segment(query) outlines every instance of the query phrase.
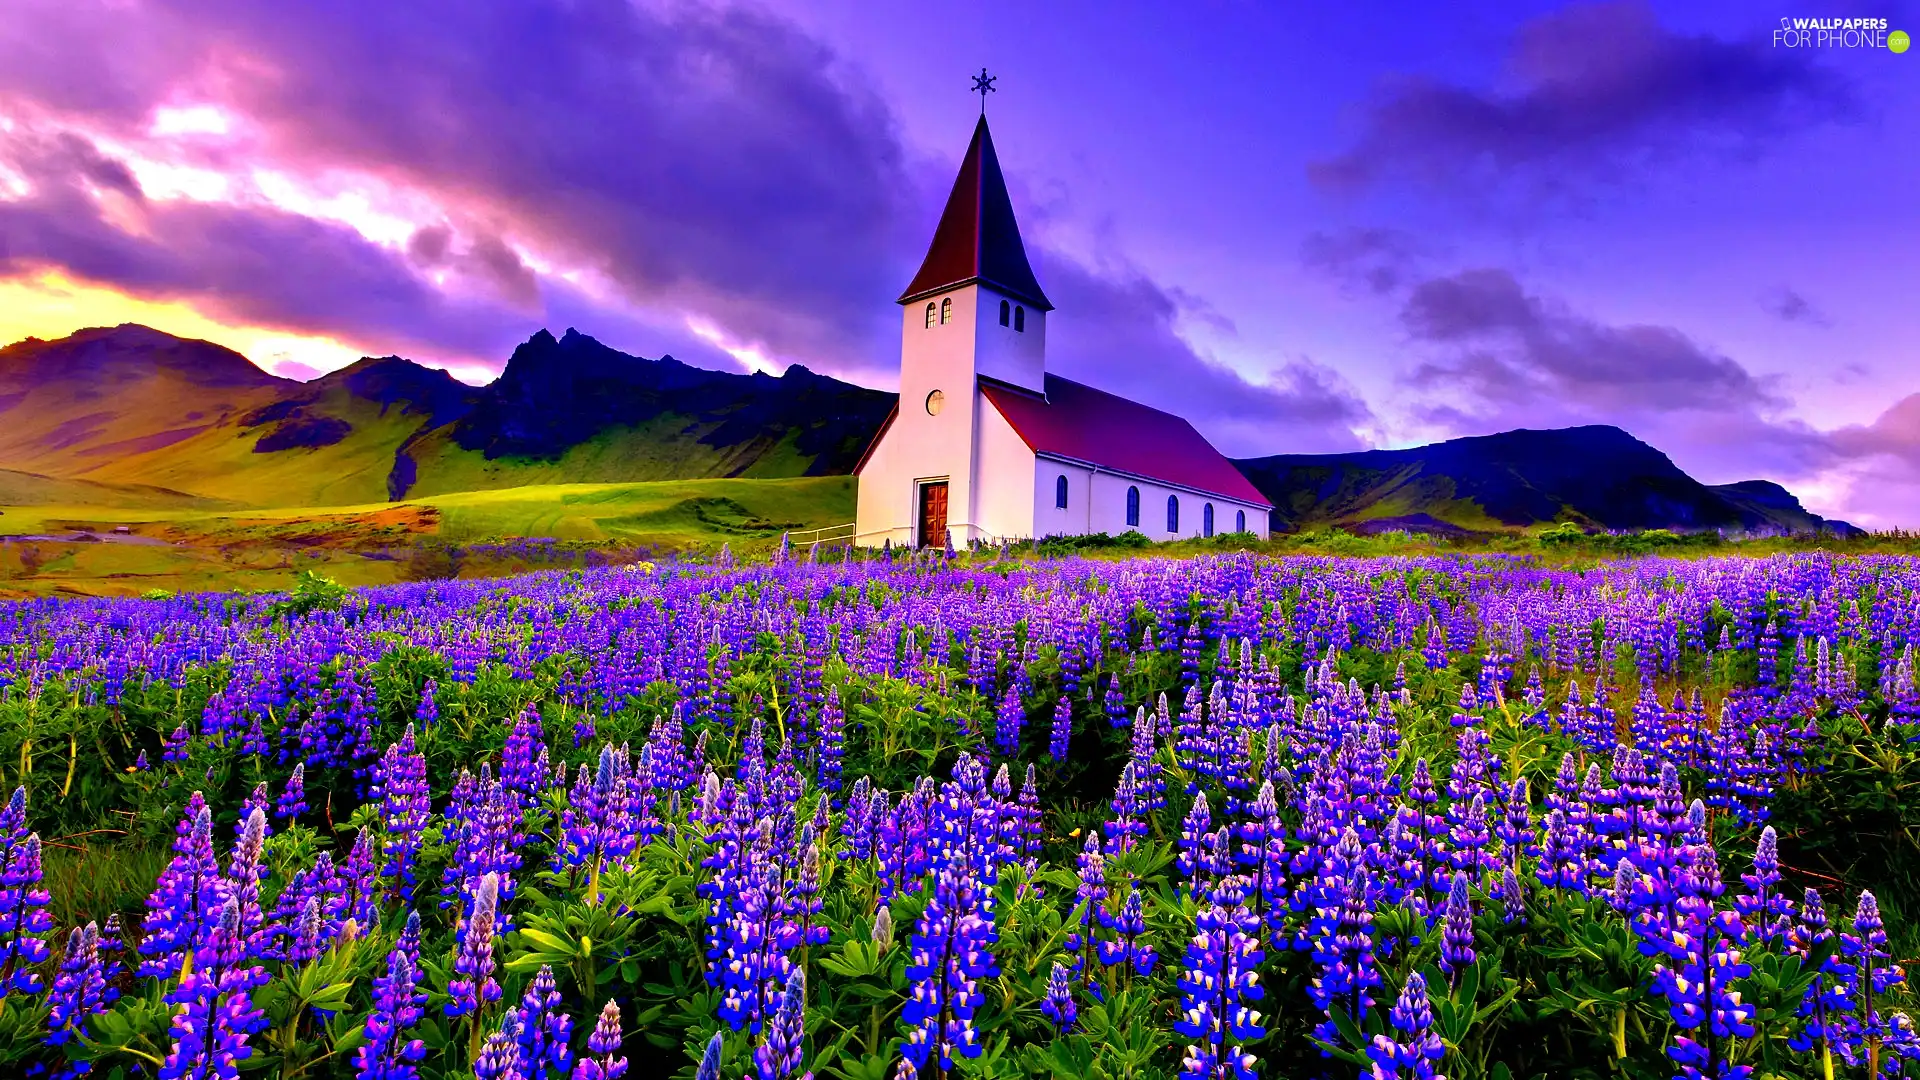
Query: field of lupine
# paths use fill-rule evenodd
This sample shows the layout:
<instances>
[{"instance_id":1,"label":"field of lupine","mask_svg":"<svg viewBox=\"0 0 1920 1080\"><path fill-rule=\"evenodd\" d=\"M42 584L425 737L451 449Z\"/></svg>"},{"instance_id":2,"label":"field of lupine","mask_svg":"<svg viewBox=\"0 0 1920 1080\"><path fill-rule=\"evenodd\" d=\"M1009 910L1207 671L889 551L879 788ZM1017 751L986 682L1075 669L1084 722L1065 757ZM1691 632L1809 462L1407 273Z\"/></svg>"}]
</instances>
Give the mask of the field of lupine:
<instances>
[{"instance_id":1,"label":"field of lupine","mask_svg":"<svg viewBox=\"0 0 1920 1080\"><path fill-rule=\"evenodd\" d=\"M635 566L344 591L313 580L293 595L17 602L0 606L0 764L17 790L0 819L0 1075L188 1077L789 1078L1106 1077L1852 1077L1920 1075L1920 1052L1899 959L1915 935L1900 910L1920 879L1915 660L1920 562L1896 557L1638 560L1556 569L1521 558L1011 560L937 554L846 562Z\"/></svg>"}]
</instances>

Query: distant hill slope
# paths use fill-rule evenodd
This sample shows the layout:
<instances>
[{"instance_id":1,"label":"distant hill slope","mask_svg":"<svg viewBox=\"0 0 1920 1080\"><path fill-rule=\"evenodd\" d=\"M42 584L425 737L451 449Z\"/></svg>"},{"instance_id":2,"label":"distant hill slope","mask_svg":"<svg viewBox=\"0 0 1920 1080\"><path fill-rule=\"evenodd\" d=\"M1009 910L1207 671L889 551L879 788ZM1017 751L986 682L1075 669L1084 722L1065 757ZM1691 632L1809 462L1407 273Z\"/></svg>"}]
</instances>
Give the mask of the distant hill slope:
<instances>
[{"instance_id":1,"label":"distant hill slope","mask_svg":"<svg viewBox=\"0 0 1920 1080\"><path fill-rule=\"evenodd\" d=\"M1328 525L1371 530L1400 527L1433 532L1499 530L1559 521L1606 529L1727 529L1754 532L1853 531L1852 526L1810 514L1786 489L1766 480L1716 486L1702 484L1677 467L1666 455L1618 428L1597 425L1553 430L1516 430L1489 436L1456 439L1421 447L1322 455L1278 455L1235 462L1274 504L1273 526L1284 531Z\"/></svg>"},{"instance_id":2,"label":"distant hill slope","mask_svg":"<svg viewBox=\"0 0 1920 1080\"><path fill-rule=\"evenodd\" d=\"M544 330L516 349L500 379L479 389L400 357L368 358L305 384L268 374L231 349L130 324L84 330L57 341L26 340L0 349L0 468L101 486L67 491L161 488L178 495L260 506L358 504L414 495L559 482L824 475L848 472L894 397L793 367L779 378L701 370L666 357L654 361L616 351L571 330L558 340ZM21 493L57 490L42 483L11 485Z\"/></svg>"}]
</instances>

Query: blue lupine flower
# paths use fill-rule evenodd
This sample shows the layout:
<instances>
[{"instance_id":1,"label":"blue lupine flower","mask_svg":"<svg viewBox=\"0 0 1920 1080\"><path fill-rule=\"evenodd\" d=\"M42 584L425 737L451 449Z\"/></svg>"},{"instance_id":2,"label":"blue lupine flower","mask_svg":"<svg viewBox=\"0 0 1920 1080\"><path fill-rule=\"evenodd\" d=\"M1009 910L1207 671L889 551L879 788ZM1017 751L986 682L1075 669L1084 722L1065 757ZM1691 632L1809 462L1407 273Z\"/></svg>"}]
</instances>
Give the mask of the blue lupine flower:
<instances>
[{"instance_id":1,"label":"blue lupine flower","mask_svg":"<svg viewBox=\"0 0 1920 1080\"><path fill-rule=\"evenodd\" d=\"M265 1025L265 1014L253 1006L251 992L269 981L265 969L251 962L241 927L239 900L227 899L215 925L198 948L177 989L165 996L177 1009L171 1023L171 1049L158 1070L159 1080L197 1080L202 1077L235 1077L239 1063L253 1055L247 1039Z\"/></svg>"},{"instance_id":2,"label":"blue lupine flower","mask_svg":"<svg viewBox=\"0 0 1920 1080\"><path fill-rule=\"evenodd\" d=\"M491 871L482 877L474 895L471 908L459 931L453 967L454 975L449 981L448 990L451 999L445 1006L446 1016L453 1017L471 1015L500 998L503 990L493 978L495 964L494 943L498 918L499 876Z\"/></svg>"},{"instance_id":3,"label":"blue lupine flower","mask_svg":"<svg viewBox=\"0 0 1920 1080\"><path fill-rule=\"evenodd\" d=\"M900 1052L919 1069L931 1061L943 1074L952 1071L954 1057L975 1058L982 1052L972 1019L983 998L978 983L999 973L992 949L996 936L993 922L990 891L966 858L947 859L937 870L931 894L911 937L906 975L912 986L901 1017L910 1030Z\"/></svg>"},{"instance_id":4,"label":"blue lupine flower","mask_svg":"<svg viewBox=\"0 0 1920 1080\"><path fill-rule=\"evenodd\" d=\"M588 1053L576 1061L571 1080L618 1080L628 1071L628 1059L616 1055L623 1042L620 1007L616 1001L609 999L601 1011L588 1039Z\"/></svg>"},{"instance_id":5,"label":"blue lupine flower","mask_svg":"<svg viewBox=\"0 0 1920 1080\"><path fill-rule=\"evenodd\" d=\"M375 977L373 985L373 1009L365 1023L365 1041L356 1050L354 1059L358 1080L413 1080L417 1075L417 1063L425 1057L425 1045L421 1039L402 1039L423 1016L428 995L418 987L420 968L420 920L417 912L410 912L404 927L389 956L384 974Z\"/></svg>"},{"instance_id":6,"label":"blue lupine flower","mask_svg":"<svg viewBox=\"0 0 1920 1080\"><path fill-rule=\"evenodd\" d=\"M1052 964L1045 995L1040 1006L1042 1012L1053 1024L1057 1034L1064 1035L1072 1030L1077 1019L1077 1005L1074 996L1070 970L1067 965L1057 961Z\"/></svg>"},{"instance_id":7,"label":"blue lupine flower","mask_svg":"<svg viewBox=\"0 0 1920 1080\"><path fill-rule=\"evenodd\" d=\"M49 997L48 1033L44 1044L57 1047L69 1041L76 1032L84 1033L88 1018L111 1007L120 994L108 984L107 971L100 954L100 931L98 925L90 922L87 926L75 929L69 935L66 951Z\"/></svg>"},{"instance_id":8,"label":"blue lupine flower","mask_svg":"<svg viewBox=\"0 0 1920 1080\"><path fill-rule=\"evenodd\" d=\"M275 804L274 816L284 821L294 821L308 809L304 799L304 763L295 763L283 789Z\"/></svg>"},{"instance_id":9,"label":"blue lupine flower","mask_svg":"<svg viewBox=\"0 0 1920 1080\"><path fill-rule=\"evenodd\" d=\"M1187 1045L1181 1073L1196 1077L1255 1080L1255 1056L1245 1051L1243 1044L1264 1036L1260 1013L1249 1005L1265 996L1256 971L1264 955L1259 938L1260 920L1249 912L1244 901L1244 886L1240 878L1227 877L1214 885L1209 900L1196 916L1195 933L1188 947L1185 968L1179 980L1182 997L1181 1013L1173 1030L1196 1041Z\"/></svg>"},{"instance_id":10,"label":"blue lupine flower","mask_svg":"<svg viewBox=\"0 0 1920 1080\"><path fill-rule=\"evenodd\" d=\"M754 1053L754 1080L788 1080L800 1071L803 1055L806 985L804 970L796 970L785 987L779 1002L765 1026L763 1040Z\"/></svg>"},{"instance_id":11,"label":"blue lupine flower","mask_svg":"<svg viewBox=\"0 0 1920 1080\"><path fill-rule=\"evenodd\" d=\"M1440 1036L1432 1031L1432 1016L1428 988L1424 977L1417 971L1410 973L1395 1004L1389 1013L1389 1021L1397 1034L1391 1037L1385 1034L1374 1036L1366 1052L1373 1065L1371 1080L1445 1080L1434 1068L1445 1054L1445 1046Z\"/></svg>"},{"instance_id":12,"label":"blue lupine flower","mask_svg":"<svg viewBox=\"0 0 1920 1080\"><path fill-rule=\"evenodd\" d=\"M1459 971L1475 963L1473 910L1467 875L1463 872L1455 872L1444 910L1440 950L1440 966L1452 977L1457 978Z\"/></svg>"}]
</instances>

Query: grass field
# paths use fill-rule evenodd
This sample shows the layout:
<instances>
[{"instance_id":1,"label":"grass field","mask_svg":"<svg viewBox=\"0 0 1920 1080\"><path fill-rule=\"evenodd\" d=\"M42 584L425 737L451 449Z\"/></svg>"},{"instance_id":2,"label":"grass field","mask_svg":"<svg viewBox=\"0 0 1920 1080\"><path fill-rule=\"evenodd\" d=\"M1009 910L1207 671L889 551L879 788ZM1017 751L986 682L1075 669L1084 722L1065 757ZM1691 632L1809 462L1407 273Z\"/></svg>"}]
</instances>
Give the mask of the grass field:
<instances>
[{"instance_id":1,"label":"grass field","mask_svg":"<svg viewBox=\"0 0 1920 1080\"><path fill-rule=\"evenodd\" d=\"M402 502L239 510L169 492L25 479L0 490L42 500L0 506L0 532L16 538L0 545L0 596L49 594L136 595L150 590L285 589L301 569L315 569L351 586L429 576L496 574L599 557L710 550L726 543L745 550L771 545L783 534L849 522L854 512L852 477L772 479L706 479L650 482L550 484L430 495ZM527 545L525 538L550 538L554 545ZM61 539L81 532L100 539Z\"/></svg>"}]
</instances>

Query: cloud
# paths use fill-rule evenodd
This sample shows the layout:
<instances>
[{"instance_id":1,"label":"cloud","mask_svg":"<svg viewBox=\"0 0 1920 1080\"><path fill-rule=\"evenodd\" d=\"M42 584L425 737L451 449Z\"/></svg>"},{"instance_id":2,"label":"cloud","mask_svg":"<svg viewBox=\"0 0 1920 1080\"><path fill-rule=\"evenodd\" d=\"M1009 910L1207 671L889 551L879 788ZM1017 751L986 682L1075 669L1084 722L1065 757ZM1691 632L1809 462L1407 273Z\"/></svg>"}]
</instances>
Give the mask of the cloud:
<instances>
[{"instance_id":1,"label":"cloud","mask_svg":"<svg viewBox=\"0 0 1920 1080\"><path fill-rule=\"evenodd\" d=\"M1761 303L1764 310L1785 322L1798 323L1824 328L1833 326L1831 319L1800 293L1784 286L1762 297Z\"/></svg>"},{"instance_id":2,"label":"cloud","mask_svg":"<svg viewBox=\"0 0 1920 1080\"><path fill-rule=\"evenodd\" d=\"M1683 409L1746 410L1785 405L1768 380L1757 378L1735 361L1703 347L1674 328L1648 325L1612 326L1584 317L1553 301L1527 294L1510 272L1480 268L1422 281L1408 293L1399 317L1415 341L1460 347L1453 355L1419 364L1408 378L1416 386L1457 388L1490 405L1532 407L1548 399L1579 409L1667 412Z\"/></svg>"},{"instance_id":3,"label":"cloud","mask_svg":"<svg viewBox=\"0 0 1920 1080\"><path fill-rule=\"evenodd\" d=\"M1752 154L1788 131L1851 114L1857 106L1851 91L1816 60L1795 51L1773 49L1762 36L1735 40L1679 33L1661 26L1645 3L1629 2L1572 5L1533 19L1519 28L1508 56L1509 86L1496 90L1472 89L1417 75L1381 86L1362 109L1360 136L1346 151L1309 165L1309 178L1326 190L1353 191L1394 179L1462 186L1523 175L1545 183L1563 183L1570 165L1612 172L1641 160L1708 149Z\"/></svg>"},{"instance_id":4,"label":"cloud","mask_svg":"<svg viewBox=\"0 0 1920 1080\"><path fill-rule=\"evenodd\" d=\"M526 314L433 288L413 273L399 256L346 227L260 205L147 199L126 165L72 132L48 133L19 127L0 135L0 157L28 181L30 195L0 203L0 277L57 268L90 281L108 283L143 298L189 300L206 314L239 324L264 325L318 335L347 334L400 348L483 353L522 335L532 322Z\"/></svg>"},{"instance_id":5,"label":"cloud","mask_svg":"<svg viewBox=\"0 0 1920 1080\"><path fill-rule=\"evenodd\" d=\"M280 359L270 365L273 373L281 377L306 382L320 377L322 372L307 364L292 359Z\"/></svg>"},{"instance_id":6,"label":"cloud","mask_svg":"<svg viewBox=\"0 0 1920 1080\"><path fill-rule=\"evenodd\" d=\"M1307 266L1331 277L1348 289L1361 290L1378 295L1398 291L1420 267L1427 253L1424 245L1409 234L1395 229L1376 227L1354 227L1335 231L1313 231L1302 244L1302 261Z\"/></svg>"},{"instance_id":7,"label":"cloud","mask_svg":"<svg viewBox=\"0 0 1920 1080\"><path fill-rule=\"evenodd\" d=\"M1286 450L1303 452L1357 449L1365 444L1354 429L1370 424L1374 416L1368 406L1336 372L1306 359L1288 360L1255 380L1198 352L1178 331L1179 322L1197 312L1195 299L1121 267L1102 274L1071 260L1055 256L1047 260L1046 289L1060 309L1048 318L1048 370L1186 417L1228 455L1249 456Z\"/></svg>"},{"instance_id":8,"label":"cloud","mask_svg":"<svg viewBox=\"0 0 1920 1080\"><path fill-rule=\"evenodd\" d=\"M576 326L628 351L736 367L726 349L855 377L888 379L896 367L898 318L890 303L920 255L953 167L914 160L903 146L894 114L859 75L794 25L748 7L634 3L629 0L286 4L233 0L13 0L0 27L0 112L17 123L0 152L0 171L33 172L30 195L0 205L0 274L46 266L139 295L168 297L254 324L321 334L453 363L497 362L536 325ZM1331 371L1298 359L1253 382L1197 353L1178 333L1204 306L1129 269L1107 273L1047 249L1043 232L1028 236L1059 302L1059 370L1185 413L1227 445L1266 451L1307 437L1350 446L1367 407ZM162 200L141 189L143 161L211 180L220 193ZM303 191L301 203L273 197L288 185Z\"/></svg>"}]
</instances>

